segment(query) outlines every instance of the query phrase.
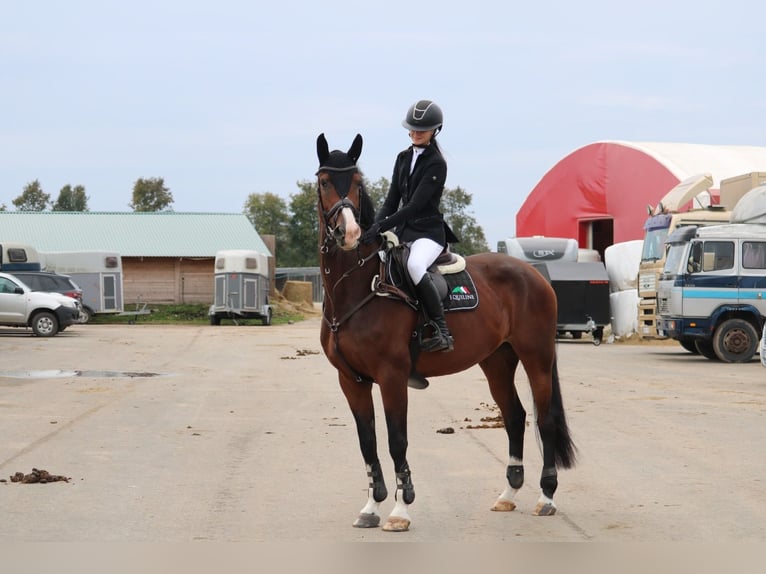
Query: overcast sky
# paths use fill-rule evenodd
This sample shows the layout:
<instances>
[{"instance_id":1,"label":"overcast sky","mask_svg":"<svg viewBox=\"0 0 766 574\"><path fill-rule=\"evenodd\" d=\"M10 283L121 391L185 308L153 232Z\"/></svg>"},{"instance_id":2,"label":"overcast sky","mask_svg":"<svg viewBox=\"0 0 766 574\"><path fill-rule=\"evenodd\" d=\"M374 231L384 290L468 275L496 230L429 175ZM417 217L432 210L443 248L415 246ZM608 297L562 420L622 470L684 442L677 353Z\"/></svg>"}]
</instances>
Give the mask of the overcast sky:
<instances>
[{"instance_id":1,"label":"overcast sky","mask_svg":"<svg viewBox=\"0 0 766 574\"><path fill-rule=\"evenodd\" d=\"M304 1L82 0L27 2L3 0L0 24L0 203L8 206L36 178L54 201L63 185L85 185L91 211L129 211L133 183L139 178L162 177L175 198L174 211L240 212L249 193L273 192L287 199L298 190L296 182L315 178L317 136L324 131L332 148L347 149L357 132L365 139L360 165L368 179L390 178L395 154L410 143L401 121L408 107L418 99L434 99L444 110L445 126L440 138L449 165L447 187L461 187L473 195L473 212L493 251L498 240L515 235L515 214L529 193L548 170L574 150L599 140L655 141L764 146L766 109L763 29L766 2L736 1L625 2L585 0L578 2L339 0Z\"/></svg>"}]
</instances>

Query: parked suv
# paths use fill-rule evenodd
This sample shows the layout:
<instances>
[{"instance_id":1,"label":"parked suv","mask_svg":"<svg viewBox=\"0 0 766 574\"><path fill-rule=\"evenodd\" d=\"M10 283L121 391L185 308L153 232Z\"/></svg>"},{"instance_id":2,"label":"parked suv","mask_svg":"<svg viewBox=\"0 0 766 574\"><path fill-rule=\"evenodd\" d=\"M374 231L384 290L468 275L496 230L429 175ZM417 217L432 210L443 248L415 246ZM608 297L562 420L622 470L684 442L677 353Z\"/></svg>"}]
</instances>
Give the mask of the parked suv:
<instances>
[{"instance_id":1,"label":"parked suv","mask_svg":"<svg viewBox=\"0 0 766 574\"><path fill-rule=\"evenodd\" d=\"M22 281L33 291L39 291L55 293L59 293L73 298L82 302L82 290L69 276L45 271L16 271L11 273Z\"/></svg>"},{"instance_id":2,"label":"parked suv","mask_svg":"<svg viewBox=\"0 0 766 574\"><path fill-rule=\"evenodd\" d=\"M63 330L70 325L78 322L82 306L78 300L58 293L53 293L32 291L21 279L6 273L0 273L0 325L18 327L31 327L35 335L43 337L50 337Z\"/></svg>"}]
</instances>

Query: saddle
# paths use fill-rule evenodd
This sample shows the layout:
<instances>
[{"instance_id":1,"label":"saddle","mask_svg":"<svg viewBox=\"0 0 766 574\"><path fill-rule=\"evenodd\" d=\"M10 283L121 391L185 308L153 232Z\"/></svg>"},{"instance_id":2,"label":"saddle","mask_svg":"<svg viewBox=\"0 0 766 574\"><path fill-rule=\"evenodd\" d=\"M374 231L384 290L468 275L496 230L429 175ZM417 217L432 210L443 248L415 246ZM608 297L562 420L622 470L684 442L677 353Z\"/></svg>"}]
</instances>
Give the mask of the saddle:
<instances>
[{"instance_id":1,"label":"saddle","mask_svg":"<svg viewBox=\"0 0 766 574\"><path fill-rule=\"evenodd\" d=\"M385 238L383 246L379 252L381 262L379 274L373 280L372 290L379 296L399 298L416 310L419 309L414 285L407 271L407 261L410 251L410 244L400 244L394 232L387 231L383 234ZM428 270L439 292L445 312L461 310L472 310L478 306L478 296L473 280L467 270L464 258L445 249Z\"/></svg>"}]
</instances>

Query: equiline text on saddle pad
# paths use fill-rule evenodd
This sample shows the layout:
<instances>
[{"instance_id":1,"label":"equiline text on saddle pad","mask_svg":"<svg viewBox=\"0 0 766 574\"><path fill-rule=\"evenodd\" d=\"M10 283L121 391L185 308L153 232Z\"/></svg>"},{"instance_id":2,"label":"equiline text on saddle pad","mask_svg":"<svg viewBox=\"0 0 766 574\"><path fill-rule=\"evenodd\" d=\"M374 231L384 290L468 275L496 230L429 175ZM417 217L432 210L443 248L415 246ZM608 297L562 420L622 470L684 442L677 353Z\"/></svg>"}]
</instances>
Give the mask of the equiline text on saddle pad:
<instances>
[{"instance_id":1,"label":"equiline text on saddle pad","mask_svg":"<svg viewBox=\"0 0 766 574\"><path fill-rule=\"evenodd\" d=\"M460 272L442 275L447 284L447 297L443 302L445 311L471 310L476 308L479 303L479 298L473 280L468 271L464 270Z\"/></svg>"}]
</instances>

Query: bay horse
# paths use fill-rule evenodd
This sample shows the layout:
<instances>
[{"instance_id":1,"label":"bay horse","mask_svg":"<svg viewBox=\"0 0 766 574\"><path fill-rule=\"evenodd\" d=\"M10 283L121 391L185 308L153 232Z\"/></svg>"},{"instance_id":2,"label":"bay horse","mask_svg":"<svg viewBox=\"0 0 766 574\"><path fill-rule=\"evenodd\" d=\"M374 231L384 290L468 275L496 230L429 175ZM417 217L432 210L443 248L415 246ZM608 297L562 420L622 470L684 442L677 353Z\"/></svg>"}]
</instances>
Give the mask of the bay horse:
<instances>
[{"instance_id":1,"label":"bay horse","mask_svg":"<svg viewBox=\"0 0 766 574\"><path fill-rule=\"evenodd\" d=\"M454 352L411 354L410 342L420 323L419 313L399 299L377 296L372 286L380 270L379 244L365 245L359 242L362 230L373 224L374 206L363 188L363 179L357 164L362 148L362 137L358 133L347 151L330 150L324 133L317 137L318 172L317 179L320 265L324 290L323 316L320 338L324 353L337 370L340 385L353 416L368 477L368 498L352 526L377 527L380 523L380 506L388 494L378 453L372 392L374 382L379 386L386 420L389 453L393 460L396 479L395 505L382 529L388 531L407 531L411 525L409 509L416 496L407 459L408 382L414 370L425 378L457 373L478 364L486 377L491 395L500 410L508 440L509 459L506 471L506 485L491 509L497 511L515 510L514 498L524 482L523 451L526 412L521 402L513 379L520 361L529 380L543 458L539 498L532 514L548 517L557 511L552 497L557 488L557 468L571 468L575 463L576 451L565 416L556 360L557 298L551 286L541 274L527 263L501 253L486 253L465 257L466 267L474 282L480 304L473 310L446 313L447 321L455 342Z\"/></svg>"}]
</instances>

